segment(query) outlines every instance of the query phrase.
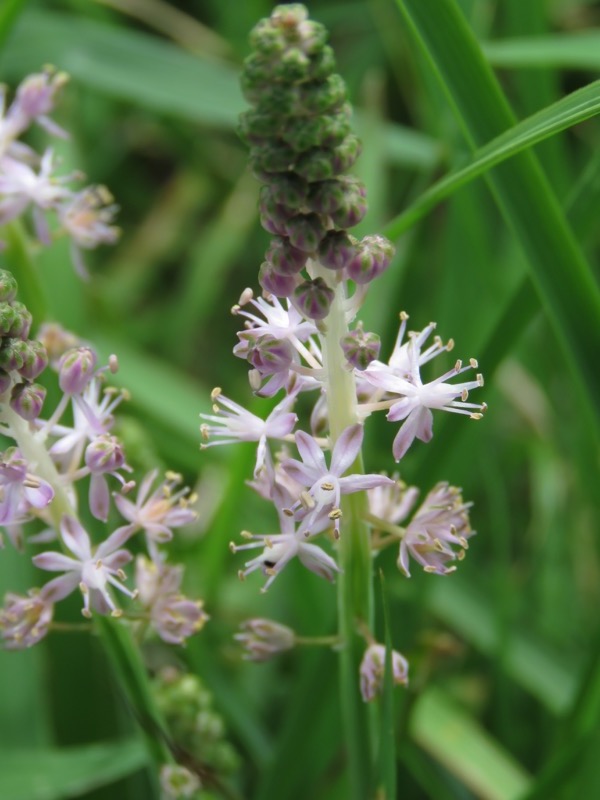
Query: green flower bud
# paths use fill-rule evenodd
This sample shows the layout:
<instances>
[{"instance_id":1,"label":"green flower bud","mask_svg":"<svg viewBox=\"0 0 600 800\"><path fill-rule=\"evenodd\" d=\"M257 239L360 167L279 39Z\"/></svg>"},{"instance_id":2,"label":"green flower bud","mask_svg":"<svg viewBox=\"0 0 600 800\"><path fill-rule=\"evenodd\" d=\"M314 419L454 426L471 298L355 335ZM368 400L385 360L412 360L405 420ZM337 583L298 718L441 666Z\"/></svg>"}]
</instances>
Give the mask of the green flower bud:
<instances>
[{"instance_id":1,"label":"green flower bud","mask_svg":"<svg viewBox=\"0 0 600 800\"><path fill-rule=\"evenodd\" d=\"M28 380L33 380L41 374L48 364L48 358L45 347L41 342L34 340L27 340L23 342L27 347L22 349L24 354L22 367L18 368L20 376Z\"/></svg>"},{"instance_id":2,"label":"green flower bud","mask_svg":"<svg viewBox=\"0 0 600 800\"><path fill-rule=\"evenodd\" d=\"M29 354L29 350L27 342L14 338L10 338L4 340L0 349L0 367L8 372L15 370L20 370L23 366Z\"/></svg>"},{"instance_id":3,"label":"green flower bud","mask_svg":"<svg viewBox=\"0 0 600 800\"><path fill-rule=\"evenodd\" d=\"M324 266L330 269L337 270L344 269L352 260L356 255L356 240L349 236L343 231L329 231L325 237L320 243L318 253L319 262Z\"/></svg>"},{"instance_id":4,"label":"green flower bud","mask_svg":"<svg viewBox=\"0 0 600 800\"><path fill-rule=\"evenodd\" d=\"M292 275L296 274L302 270L307 260L307 253L294 247L287 238L278 236L272 240L266 254L266 259L274 268L279 273L283 275Z\"/></svg>"},{"instance_id":5,"label":"green flower bud","mask_svg":"<svg viewBox=\"0 0 600 800\"><path fill-rule=\"evenodd\" d=\"M328 179L333 178L336 173L334 165L335 154L331 149L323 148L314 148L302 154L297 160L294 167L294 171L310 182L321 181Z\"/></svg>"},{"instance_id":6,"label":"green flower bud","mask_svg":"<svg viewBox=\"0 0 600 800\"><path fill-rule=\"evenodd\" d=\"M32 320L32 316L31 314L24 304L18 301L14 301L12 304L12 308L16 315L16 319L7 334L10 337L25 339L28 337L31 328Z\"/></svg>"},{"instance_id":7,"label":"green flower bud","mask_svg":"<svg viewBox=\"0 0 600 800\"><path fill-rule=\"evenodd\" d=\"M0 336L8 336L11 329L19 320L19 315L17 310L8 302L0 303Z\"/></svg>"},{"instance_id":8,"label":"green flower bud","mask_svg":"<svg viewBox=\"0 0 600 800\"><path fill-rule=\"evenodd\" d=\"M291 209L298 208L304 204L307 198L308 188L307 182L299 176L292 173L284 173L280 175L274 175L269 182L270 195L276 203Z\"/></svg>"},{"instance_id":9,"label":"green flower bud","mask_svg":"<svg viewBox=\"0 0 600 800\"><path fill-rule=\"evenodd\" d=\"M336 110L346 102L347 96L347 91L345 82L339 74L328 75L325 81L315 81L302 87L298 103L298 114L323 114Z\"/></svg>"},{"instance_id":10,"label":"green flower bud","mask_svg":"<svg viewBox=\"0 0 600 800\"><path fill-rule=\"evenodd\" d=\"M16 280L10 271L0 269L0 302L10 303L16 296L18 289Z\"/></svg>"},{"instance_id":11,"label":"green flower bud","mask_svg":"<svg viewBox=\"0 0 600 800\"><path fill-rule=\"evenodd\" d=\"M294 161L296 157L291 147L283 142L277 140L266 143L262 146L254 148L251 153L251 161L253 168L258 170L259 172L272 173L284 172L292 168Z\"/></svg>"},{"instance_id":12,"label":"green flower bud","mask_svg":"<svg viewBox=\"0 0 600 800\"><path fill-rule=\"evenodd\" d=\"M367 211L366 190L363 183L357 179L352 178L348 178L345 183L345 190L342 205L331 214L331 218L337 228L349 228L359 223L363 218Z\"/></svg>"}]
</instances>

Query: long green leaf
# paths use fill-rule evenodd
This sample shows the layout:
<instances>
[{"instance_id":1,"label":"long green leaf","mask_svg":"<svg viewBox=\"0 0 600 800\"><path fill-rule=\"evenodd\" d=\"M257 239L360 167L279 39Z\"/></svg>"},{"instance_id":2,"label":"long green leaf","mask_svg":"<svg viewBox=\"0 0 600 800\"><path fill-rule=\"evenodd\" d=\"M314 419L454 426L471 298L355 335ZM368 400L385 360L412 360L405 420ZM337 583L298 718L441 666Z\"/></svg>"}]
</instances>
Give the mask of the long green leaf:
<instances>
[{"instance_id":1,"label":"long green leaf","mask_svg":"<svg viewBox=\"0 0 600 800\"><path fill-rule=\"evenodd\" d=\"M0 754L0 796L6 800L60 800L77 797L95 788L107 785L146 766L148 758L145 747L139 739L126 740L61 749L41 750L4 749Z\"/></svg>"},{"instance_id":2,"label":"long green leaf","mask_svg":"<svg viewBox=\"0 0 600 800\"><path fill-rule=\"evenodd\" d=\"M582 121L600 113L600 81L597 81L573 93L515 125L477 151L467 165L445 176L426 191L411 205L386 226L385 235L390 238L395 239L444 199L463 186L512 156Z\"/></svg>"},{"instance_id":3,"label":"long green leaf","mask_svg":"<svg viewBox=\"0 0 600 800\"><path fill-rule=\"evenodd\" d=\"M413 709L410 728L415 741L463 782L482 800L517 800L529 786L530 777L474 720L439 689L431 688L420 696Z\"/></svg>"},{"instance_id":4,"label":"long green leaf","mask_svg":"<svg viewBox=\"0 0 600 800\"><path fill-rule=\"evenodd\" d=\"M546 68L550 67L598 71L600 67L600 31L590 30L581 33L511 38L482 44L483 50L488 59L494 66L512 68Z\"/></svg>"},{"instance_id":5,"label":"long green leaf","mask_svg":"<svg viewBox=\"0 0 600 800\"><path fill-rule=\"evenodd\" d=\"M578 368L596 409L600 409L600 377L595 365L600 346L600 293L579 246L537 161L532 153L522 153L491 172L489 178L493 192L502 212L526 254L536 288L570 361ZM475 150L514 125L514 117L498 83L456 4L450 0L431 0L426 5L417 0L396 0L412 36L423 51L443 86L471 147Z\"/></svg>"},{"instance_id":6,"label":"long green leaf","mask_svg":"<svg viewBox=\"0 0 600 800\"><path fill-rule=\"evenodd\" d=\"M379 746L378 753L378 761L375 772L377 782L376 795L384 800L394 800L396 796L396 768L395 745L394 704L394 686L392 660L392 643L390 625L388 599L386 594L383 574L381 571L380 576L384 625L385 659L384 677L381 701Z\"/></svg>"}]
</instances>

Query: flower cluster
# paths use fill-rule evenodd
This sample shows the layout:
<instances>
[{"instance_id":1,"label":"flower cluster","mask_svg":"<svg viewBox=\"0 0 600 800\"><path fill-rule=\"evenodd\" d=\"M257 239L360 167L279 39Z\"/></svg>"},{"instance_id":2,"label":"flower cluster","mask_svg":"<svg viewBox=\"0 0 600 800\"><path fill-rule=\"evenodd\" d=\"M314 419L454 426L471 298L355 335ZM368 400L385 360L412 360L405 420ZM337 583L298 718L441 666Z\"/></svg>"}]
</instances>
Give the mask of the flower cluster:
<instances>
[{"instance_id":1,"label":"flower cluster","mask_svg":"<svg viewBox=\"0 0 600 800\"><path fill-rule=\"evenodd\" d=\"M181 593L182 569L167 563L163 545L171 540L174 530L195 521L194 498L182 484L182 477L169 471L161 482L155 469L143 478L135 500L129 498L135 486L121 440L116 436L114 412L127 395L106 385L106 375L117 370L117 357L111 356L106 366L99 366L96 352L87 345L72 347L73 337L59 334L56 329L42 331L42 340L27 339L32 318L26 308L15 300L17 287L12 274L0 272L0 317L5 320L1 341L0 432L15 443L0 455L0 524L17 549L24 550L41 542L56 541L61 550L47 550L33 556L33 563L41 570L60 574L23 597L10 592L0 613L0 632L8 648L28 647L39 641L51 627L55 604L74 591L81 591L83 617L90 618L95 612L120 617L124 613L115 596L115 590L138 605L131 607L134 618L146 621L165 642L179 645L202 628L207 619L201 602L188 599ZM62 395L55 408L46 418L42 416L45 388L32 382L49 364ZM87 495L89 510L107 533L96 545L79 520L80 496ZM129 546L134 536L144 534L149 558L138 556L135 586L130 586L124 569L134 558ZM27 538L25 530L37 521L43 524L43 531ZM123 520L117 527L107 524L117 511ZM86 492L77 491L80 484L87 484ZM44 342L51 344L49 359ZM69 347L61 353L61 342Z\"/></svg>"},{"instance_id":2,"label":"flower cluster","mask_svg":"<svg viewBox=\"0 0 600 800\"><path fill-rule=\"evenodd\" d=\"M423 378L423 367L453 349L453 343L433 336L434 322L416 331L407 331L408 314L401 312L398 337L388 361L380 360L380 337L365 330L357 316L372 281L388 268L395 252L392 244L381 236L366 236L360 241L347 232L366 215L366 192L359 180L346 174L360 153L360 144L350 129L351 112L343 79L334 72L334 58L323 26L310 20L303 5L278 6L251 34L253 51L246 61L241 85L252 108L241 116L240 133L249 146L252 168L262 184L259 203L262 224L273 236L258 275L263 297L246 288L232 310L243 322L233 353L248 362L250 388L261 398L283 397L263 419L214 389L211 413L201 414L203 447L240 441L256 443L257 454L251 487L274 506L278 522L273 534L242 533L247 543L230 545L234 553L258 547L261 553L243 565L242 578L259 569L267 576L265 591L293 558L328 581L354 561L348 548L341 564L314 540L320 536L344 553L345 518L350 508L354 524L361 524L375 554L389 544L399 544L398 568L408 577L411 557L429 573L448 575L464 555L470 534L468 508L459 491L444 482L435 487L407 524L418 491L382 473L364 473L362 463L364 425L370 415L382 410L396 427L391 454L397 463L405 457L416 439L426 443L432 439L434 412L443 410L480 420L487 406L470 401L470 392L484 385L476 360L458 361L432 379ZM248 647L249 657L259 661L293 644L271 622L266 628L251 620L238 638ZM384 662L383 649L364 628L366 620L357 620L369 646L360 671L363 696L368 701L380 689ZM406 683L408 670L404 657L394 652L391 660L395 682ZM315 397L306 426L295 412L300 395ZM348 504L344 497L356 493L363 498ZM288 450L293 443L299 458Z\"/></svg>"},{"instance_id":3,"label":"flower cluster","mask_svg":"<svg viewBox=\"0 0 600 800\"><path fill-rule=\"evenodd\" d=\"M19 86L11 103L7 107L5 89L0 87L0 226L31 210L35 234L41 243L47 245L51 241L53 228L70 238L73 263L79 274L85 275L86 271L81 251L94 248L100 244L112 244L118 239L119 231L112 222L117 210L109 191L103 186L90 186L77 190L70 188L70 184L84 177L79 173L59 175L60 164L51 147L40 155L20 139L35 123L54 136L67 139L68 134L50 118L56 95L67 80L66 75L49 68L42 72L28 76Z\"/></svg>"}]
</instances>

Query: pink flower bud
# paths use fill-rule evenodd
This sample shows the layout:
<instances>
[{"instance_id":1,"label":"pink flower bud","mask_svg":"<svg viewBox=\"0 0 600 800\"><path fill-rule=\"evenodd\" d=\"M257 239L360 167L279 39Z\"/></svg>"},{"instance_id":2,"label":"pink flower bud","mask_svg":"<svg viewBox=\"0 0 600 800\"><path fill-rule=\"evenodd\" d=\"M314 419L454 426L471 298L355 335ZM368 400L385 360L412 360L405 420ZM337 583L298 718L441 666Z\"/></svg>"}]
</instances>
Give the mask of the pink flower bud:
<instances>
[{"instance_id":1,"label":"pink flower bud","mask_svg":"<svg viewBox=\"0 0 600 800\"><path fill-rule=\"evenodd\" d=\"M41 412L46 395L46 390L43 386L33 383L19 383L14 386L11 393L10 406L16 413L24 419L30 421L36 419Z\"/></svg>"},{"instance_id":2,"label":"pink flower bud","mask_svg":"<svg viewBox=\"0 0 600 800\"><path fill-rule=\"evenodd\" d=\"M61 358L59 364L59 384L62 391L68 394L79 394L83 392L95 374L97 359L96 353L91 349L87 347L80 347L68 350Z\"/></svg>"},{"instance_id":3,"label":"pink flower bud","mask_svg":"<svg viewBox=\"0 0 600 800\"><path fill-rule=\"evenodd\" d=\"M125 462L125 458L121 443L119 442L117 438L109 435L103 435L98 437L89 444L85 452L85 463L92 473L100 474L108 472L113 472L121 468Z\"/></svg>"},{"instance_id":4,"label":"pink flower bud","mask_svg":"<svg viewBox=\"0 0 600 800\"><path fill-rule=\"evenodd\" d=\"M382 692L383 686L385 667L386 648L380 644L372 644L366 650L360 666L360 689L364 701L369 702ZM408 662L398 651L392 651L392 674L394 685L408 685Z\"/></svg>"},{"instance_id":5,"label":"pink flower bud","mask_svg":"<svg viewBox=\"0 0 600 800\"><path fill-rule=\"evenodd\" d=\"M304 282L295 289L293 295L295 304L304 315L310 319L319 320L323 319L328 315L330 306L334 297L334 292L321 277L315 279Z\"/></svg>"}]
</instances>

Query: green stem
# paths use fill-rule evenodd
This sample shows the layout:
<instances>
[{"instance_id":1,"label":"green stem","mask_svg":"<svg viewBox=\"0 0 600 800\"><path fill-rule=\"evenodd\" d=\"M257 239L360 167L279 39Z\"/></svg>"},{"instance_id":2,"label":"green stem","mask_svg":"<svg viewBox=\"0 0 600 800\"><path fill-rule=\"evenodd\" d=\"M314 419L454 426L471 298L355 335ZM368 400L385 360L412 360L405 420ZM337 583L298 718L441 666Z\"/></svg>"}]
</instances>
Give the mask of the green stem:
<instances>
[{"instance_id":1,"label":"green stem","mask_svg":"<svg viewBox=\"0 0 600 800\"><path fill-rule=\"evenodd\" d=\"M364 642L357 632L357 623L371 627L373 612L372 567L368 525L363 521L367 510L367 500L364 492L342 497L342 532L339 549L339 559L342 572L338 579L338 607L340 640L344 643L340 650L340 678L341 700L349 770L349 797L364 800L371 795L371 773L375 744L373 720L369 709L363 701L359 691L359 667L364 648ZM326 379L326 394L332 448L344 429L358 421L354 374L349 371L339 342L348 331L344 308L345 300L345 285L340 281L335 290L335 297L326 320L326 329L321 338ZM362 458L360 454L352 468L353 472L363 472ZM321 274L327 280L332 273L322 269Z\"/></svg>"}]
</instances>

